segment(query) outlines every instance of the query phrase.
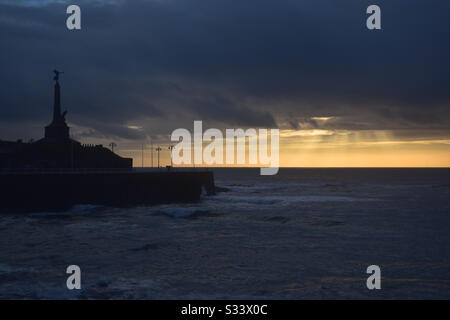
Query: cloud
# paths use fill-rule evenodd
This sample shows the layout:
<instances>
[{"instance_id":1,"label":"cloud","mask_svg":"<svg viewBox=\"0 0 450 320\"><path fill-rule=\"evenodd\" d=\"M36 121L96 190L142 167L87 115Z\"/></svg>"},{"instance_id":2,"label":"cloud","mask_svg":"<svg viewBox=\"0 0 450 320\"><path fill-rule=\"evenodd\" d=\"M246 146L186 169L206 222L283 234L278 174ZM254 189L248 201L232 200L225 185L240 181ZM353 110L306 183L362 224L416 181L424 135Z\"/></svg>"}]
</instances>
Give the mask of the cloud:
<instances>
[{"instance_id":1,"label":"cloud","mask_svg":"<svg viewBox=\"0 0 450 320\"><path fill-rule=\"evenodd\" d=\"M69 111L68 120L81 127L93 128L96 134L137 140L149 134L167 134L166 129L174 124L190 128L193 120L205 120L215 126L281 127L294 129L353 130L371 129L446 130L450 124L450 64L449 21L446 16L450 9L449 1L436 1L432 4L417 0L379 1L378 5L382 8L382 30L373 32L365 28L365 10L371 1L291 0L230 1L226 0L172 0L162 1L125 0L121 1L76 1L82 7L82 31L68 31L65 26L65 4L60 1L0 1L0 36L4 50L0 51L0 102L0 122L11 122L24 125L32 121L44 124L49 121L52 103L52 89L51 70L56 67L67 72L62 76L63 104ZM143 127L142 132L133 132L127 127L131 122ZM318 121L315 117L335 117L330 121Z\"/></svg>"}]
</instances>

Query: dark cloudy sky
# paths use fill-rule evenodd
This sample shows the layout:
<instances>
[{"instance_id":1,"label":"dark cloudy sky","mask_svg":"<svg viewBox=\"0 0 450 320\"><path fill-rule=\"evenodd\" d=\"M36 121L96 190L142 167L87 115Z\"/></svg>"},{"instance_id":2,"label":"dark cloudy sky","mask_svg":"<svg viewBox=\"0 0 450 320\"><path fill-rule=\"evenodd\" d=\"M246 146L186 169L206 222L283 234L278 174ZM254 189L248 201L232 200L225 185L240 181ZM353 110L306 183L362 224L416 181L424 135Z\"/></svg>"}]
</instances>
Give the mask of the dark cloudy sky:
<instances>
[{"instance_id":1,"label":"dark cloudy sky","mask_svg":"<svg viewBox=\"0 0 450 320\"><path fill-rule=\"evenodd\" d=\"M0 139L38 138L43 135L43 126L50 121L52 104L52 69L62 69L63 107L69 110L68 119L78 139L116 139L126 141L140 141L150 136L165 135L180 127L192 128L192 120L203 120L206 127L277 127L296 136L308 136L307 131L326 132L327 137L337 132L388 132L403 141L449 140L450 118L450 2L445 0L238 0L166 0L52 1L0 0L0 105ZM78 4L82 11L82 31L70 31L65 27L67 4ZM382 8L382 30L371 31L366 28L366 8L373 3Z\"/></svg>"}]
</instances>

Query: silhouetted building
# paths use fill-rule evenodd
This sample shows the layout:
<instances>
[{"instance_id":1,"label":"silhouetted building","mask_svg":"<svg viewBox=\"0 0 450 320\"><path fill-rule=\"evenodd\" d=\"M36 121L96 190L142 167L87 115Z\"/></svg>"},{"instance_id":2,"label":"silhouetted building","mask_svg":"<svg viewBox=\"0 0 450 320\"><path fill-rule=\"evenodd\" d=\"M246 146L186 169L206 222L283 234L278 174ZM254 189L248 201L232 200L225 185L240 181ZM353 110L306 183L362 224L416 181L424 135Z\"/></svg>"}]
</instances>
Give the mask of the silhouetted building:
<instances>
[{"instance_id":1,"label":"silhouetted building","mask_svg":"<svg viewBox=\"0 0 450 320\"><path fill-rule=\"evenodd\" d=\"M23 143L22 141L12 142L0 140L0 168L132 168L132 158L123 158L101 145L82 145L81 143L70 138L69 129L65 119L66 112L61 113L61 91L59 81L59 71L55 70L55 77L53 115L52 123L45 127L45 137L35 142Z\"/></svg>"}]
</instances>

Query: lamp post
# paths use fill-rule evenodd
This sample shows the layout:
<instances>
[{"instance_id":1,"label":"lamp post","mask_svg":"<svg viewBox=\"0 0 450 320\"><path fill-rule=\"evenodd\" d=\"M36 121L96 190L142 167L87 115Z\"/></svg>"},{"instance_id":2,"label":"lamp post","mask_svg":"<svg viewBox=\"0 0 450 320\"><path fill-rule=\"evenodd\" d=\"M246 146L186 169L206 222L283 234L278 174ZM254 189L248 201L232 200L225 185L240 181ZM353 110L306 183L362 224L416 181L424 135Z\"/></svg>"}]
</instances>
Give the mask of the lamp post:
<instances>
[{"instance_id":1,"label":"lamp post","mask_svg":"<svg viewBox=\"0 0 450 320\"><path fill-rule=\"evenodd\" d=\"M154 165L153 156L153 150L154 152L153 147L153 145L152 138L150 138L151 146L151 166L153 169Z\"/></svg>"},{"instance_id":2,"label":"lamp post","mask_svg":"<svg viewBox=\"0 0 450 320\"><path fill-rule=\"evenodd\" d=\"M142 168L144 168L144 146L142 143L141 150L141 154L142 164Z\"/></svg>"},{"instance_id":3,"label":"lamp post","mask_svg":"<svg viewBox=\"0 0 450 320\"><path fill-rule=\"evenodd\" d=\"M114 148L118 145L116 143L112 142L108 145L111 147L111 151L114 152Z\"/></svg>"},{"instance_id":4,"label":"lamp post","mask_svg":"<svg viewBox=\"0 0 450 320\"><path fill-rule=\"evenodd\" d=\"M174 148L174 147L175 146L171 145L167 148L170 150L170 157L171 163L171 167L173 167L172 151Z\"/></svg>"},{"instance_id":5,"label":"lamp post","mask_svg":"<svg viewBox=\"0 0 450 320\"><path fill-rule=\"evenodd\" d=\"M158 154L158 168L160 168L160 152L162 149L159 145L156 149L156 150Z\"/></svg>"}]
</instances>

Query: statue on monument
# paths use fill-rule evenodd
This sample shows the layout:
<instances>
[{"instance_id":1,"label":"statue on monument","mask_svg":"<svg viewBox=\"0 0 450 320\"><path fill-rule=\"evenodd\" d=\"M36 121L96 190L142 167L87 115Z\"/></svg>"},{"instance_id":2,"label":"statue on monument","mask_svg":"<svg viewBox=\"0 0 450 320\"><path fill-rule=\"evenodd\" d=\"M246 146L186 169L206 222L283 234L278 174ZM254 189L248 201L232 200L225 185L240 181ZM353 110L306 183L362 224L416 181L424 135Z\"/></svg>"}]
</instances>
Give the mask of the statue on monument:
<instances>
[{"instance_id":1,"label":"statue on monument","mask_svg":"<svg viewBox=\"0 0 450 320\"><path fill-rule=\"evenodd\" d=\"M54 71L53 69L54 75L55 73L54 80L57 81L59 80L59 75L64 73L65 72L61 72L55 69Z\"/></svg>"}]
</instances>

